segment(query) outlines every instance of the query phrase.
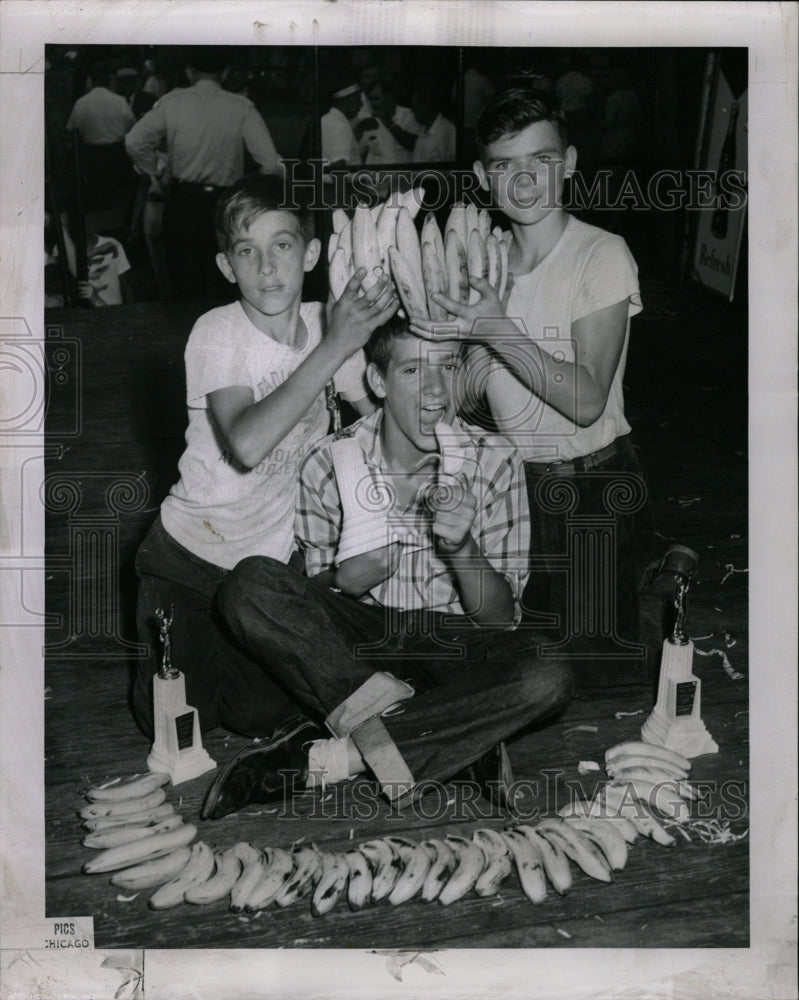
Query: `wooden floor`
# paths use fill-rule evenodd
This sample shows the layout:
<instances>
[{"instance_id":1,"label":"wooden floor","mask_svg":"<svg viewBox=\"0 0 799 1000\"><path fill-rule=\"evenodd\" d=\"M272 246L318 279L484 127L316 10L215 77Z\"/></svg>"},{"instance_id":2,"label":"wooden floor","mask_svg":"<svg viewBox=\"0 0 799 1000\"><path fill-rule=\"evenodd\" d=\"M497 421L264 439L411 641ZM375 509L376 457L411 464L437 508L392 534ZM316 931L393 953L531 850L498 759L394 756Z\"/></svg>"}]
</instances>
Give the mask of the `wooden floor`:
<instances>
[{"instance_id":1,"label":"wooden floor","mask_svg":"<svg viewBox=\"0 0 799 1000\"><path fill-rule=\"evenodd\" d=\"M255 916L232 915L223 903L154 913L147 908L147 892L128 900L102 876L81 875L81 865L92 853L80 845L79 809L86 784L143 770L149 746L133 725L126 705L129 677L135 658L133 553L175 475L185 423L182 355L188 331L200 309L153 303L91 311L64 310L47 313L53 336L51 364L60 342L77 341L81 355L76 382L54 383L49 420L53 450L48 460L48 610L62 619L48 630L46 729L47 915L93 914L97 947L331 947L432 949L446 947L746 947L749 940L748 838L709 846L695 835L668 849L640 839L611 886L577 875L571 892L533 907L513 878L495 899L466 898L447 908L414 901L396 909L385 903L354 914L342 903L327 917L314 919L305 903ZM627 408L648 473L662 552L675 540L693 547L700 555L699 579L692 592L689 629L698 650L694 668L703 681L703 717L721 752L695 759L693 777L717 783L710 810L740 835L748 828L746 318L738 308L698 291L644 285L645 312L635 321L626 382ZM334 851L391 831L415 838L503 825L503 816L479 816L451 790L450 801L426 806L429 818L392 812L386 803L354 815L353 789L324 801L306 795L295 802L290 815L259 806L216 822L199 823L198 813L208 776L169 789L169 797L188 821L198 822L202 839L224 848L239 840L284 847L305 838ZM527 801L530 809L550 810L568 800L567 782L580 781L589 792L597 777L578 777L578 761L601 761L604 748L637 733L652 705L651 692L635 687L578 697L559 720L510 744L515 773L540 784ZM206 747L218 762L248 742L219 730L206 738ZM88 533L103 556L101 574L85 559L90 547L75 541ZM80 608L107 608L93 618ZM57 487L71 482L69 498ZM75 410L75 384L83 407Z\"/></svg>"}]
</instances>

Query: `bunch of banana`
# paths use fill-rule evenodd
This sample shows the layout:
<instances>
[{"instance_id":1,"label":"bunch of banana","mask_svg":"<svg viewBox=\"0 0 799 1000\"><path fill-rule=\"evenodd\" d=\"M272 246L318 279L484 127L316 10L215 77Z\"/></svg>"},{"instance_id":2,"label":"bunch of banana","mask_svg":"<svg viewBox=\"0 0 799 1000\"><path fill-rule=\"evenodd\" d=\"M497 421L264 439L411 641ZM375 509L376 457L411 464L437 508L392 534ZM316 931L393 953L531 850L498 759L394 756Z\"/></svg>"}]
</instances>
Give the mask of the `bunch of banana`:
<instances>
[{"instance_id":1,"label":"bunch of banana","mask_svg":"<svg viewBox=\"0 0 799 1000\"><path fill-rule=\"evenodd\" d=\"M472 204L457 203L451 210L443 234L434 215L427 212L419 235L414 224L424 193L416 189L396 196L371 209L363 205L356 206L351 220L341 208L333 211L334 230L328 245L329 283L334 298L338 299L354 273L362 266L368 272L361 285L365 291L377 280L376 268L391 274L407 316L446 322L450 314L432 298L435 291L463 304L479 300L479 293L471 287L470 278L486 278L502 300L507 286L509 248L513 236L497 227L491 230L489 212Z\"/></svg>"},{"instance_id":2,"label":"bunch of banana","mask_svg":"<svg viewBox=\"0 0 799 1000\"><path fill-rule=\"evenodd\" d=\"M615 745L605 752L605 769L611 780L611 785L627 789L631 795L656 809L666 817L681 823L687 822L690 817L688 803L703 798L703 793L699 787L687 780L692 766L691 761L672 749L640 741L628 741Z\"/></svg>"},{"instance_id":3,"label":"bunch of banana","mask_svg":"<svg viewBox=\"0 0 799 1000\"><path fill-rule=\"evenodd\" d=\"M83 865L83 871L87 874L112 872L111 882L120 888L135 892L169 883L195 868L194 851L189 846L197 834L197 827L185 823L166 799L165 787L170 777L162 773L146 773L88 788L85 794L90 803L78 811L87 832L82 841L83 846L96 850L97 854Z\"/></svg>"}]
</instances>

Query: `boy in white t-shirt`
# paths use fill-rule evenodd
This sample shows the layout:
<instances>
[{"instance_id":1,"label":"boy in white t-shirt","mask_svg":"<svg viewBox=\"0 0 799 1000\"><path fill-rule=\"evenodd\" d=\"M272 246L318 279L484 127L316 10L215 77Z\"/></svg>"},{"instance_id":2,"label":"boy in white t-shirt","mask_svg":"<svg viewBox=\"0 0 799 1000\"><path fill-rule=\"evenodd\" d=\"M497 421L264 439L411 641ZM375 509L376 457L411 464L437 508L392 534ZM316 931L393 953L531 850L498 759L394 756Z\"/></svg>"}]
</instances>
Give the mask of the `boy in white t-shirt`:
<instances>
[{"instance_id":1,"label":"boy in white t-shirt","mask_svg":"<svg viewBox=\"0 0 799 1000\"><path fill-rule=\"evenodd\" d=\"M137 552L136 566L140 581L137 619L140 641L150 644L150 656L139 666L132 705L138 726L149 736L152 729L152 678L158 667L158 609L173 609L172 663L185 674L188 703L197 708L204 730L220 724L246 735L268 735L283 719L290 705L286 695L230 641L215 612L215 594L221 580L244 556L263 555L288 563L294 551L294 497L298 465L311 446L328 432L329 416L325 403L325 385L335 377L335 389L363 415L373 410L363 377L364 363L361 348L373 331L394 313L399 303L385 274L362 297L357 294L366 271L357 272L326 318L322 303L300 303L304 276L316 265L320 251L309 212L299 207L280 176L258 174L245 177L222 194L217 210L218 266L227 280L238 285L240 299L200 316L191 333L185 352L188 413L186 448L179 462L179 479L162 504L161 513Z\"/></svg>"},{"instance_id":2,"label":"boy in white t-shirt","mask_svg":"<svg viewBox=\"0 0 799 1000\"><path fill-rule=\"evenodd\" d=\"M640 644L638 593L652 541L647 486L630 438L622 391L631 317L642 310L636 265L623 239L568 215L561 204L564 180L576 170L576 150L567 141L564 115L535 92L514 87L494 97L482 111L476 130L480 159L473 165L480 183L509 222L513 237L509 257L511 292L502 303L486 280L471 282L481 296L475 304L461 305L442 295L438 300L453 314L459 335L469 343L469 379L483 390L498 430L512 440L524 456L531 516L531 575L524 597L525 617L539 629L551 629L557 655L572 657L578 678L588 685L647 681L646 649ZM416 322L411 329L431 336L436 324ZM453 336L451 325L441 335Z\"/></svg>"}]
</instances>

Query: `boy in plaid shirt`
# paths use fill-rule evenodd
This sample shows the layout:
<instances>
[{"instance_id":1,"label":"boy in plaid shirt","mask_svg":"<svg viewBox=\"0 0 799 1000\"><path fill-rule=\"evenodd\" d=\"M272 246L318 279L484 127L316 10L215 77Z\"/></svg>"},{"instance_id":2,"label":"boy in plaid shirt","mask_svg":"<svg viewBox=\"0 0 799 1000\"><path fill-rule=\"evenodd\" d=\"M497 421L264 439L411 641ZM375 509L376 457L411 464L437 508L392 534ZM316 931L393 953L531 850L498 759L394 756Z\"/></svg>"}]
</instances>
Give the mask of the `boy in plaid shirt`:
<instances>
[{"instance_id":1,"label":"boy in plaid shirt","mask_svg":"<svg viewBox=\"0 0 799 1000\"><path fill-rule=\"evenodd\" d=\"M565 706L572 694L571 672L561 662L537 658L534 635L514 630L527 571L529 524L523 468L517 452L506 439L460 422L456 415L461 349L457 341L432 344L409 333L406 321L395 317L374 333L366 346L367 380L383 408L353 424L339 439L328 437L313 447L301 466L295 530L308 577L274 560L256 556L243 560L221 585L220 607L233 632L255 660L265 665L315 721L324 719L336 738L329 739L308 719L290 726L222 770L209 791L202 815L218 817L251 801L265 802L285 794L279 774L290 766L338 781L371 770L389 798L399 798L428 781L447 781L474 764L472 776L497 803L512 807L513 783L503 741L527 725Z\"/></svg>"}]
</instances>

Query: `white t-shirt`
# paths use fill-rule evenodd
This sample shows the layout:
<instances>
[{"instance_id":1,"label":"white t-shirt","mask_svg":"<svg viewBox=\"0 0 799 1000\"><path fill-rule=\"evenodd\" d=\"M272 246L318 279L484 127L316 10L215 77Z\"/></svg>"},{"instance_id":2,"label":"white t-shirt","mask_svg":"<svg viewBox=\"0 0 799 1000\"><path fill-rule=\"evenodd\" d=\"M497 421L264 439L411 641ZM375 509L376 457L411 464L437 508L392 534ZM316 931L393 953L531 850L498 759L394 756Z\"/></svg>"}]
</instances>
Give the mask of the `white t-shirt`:
<instances>
[{"instance_id":1,"label":"white t-shirt","mask_svg":"<svg viewBox=\"0 0 799 1000\"><path fill-rule=\"evenodd\" d=\"M579 427L529 391L510 369L482 347L470 350L470 364L481 382L485 379L487 397L499 430L510 438L526 460L543 462L566 461L595 452L631 430L625 417L622 387L629 339L629 319L642 309L635 262L623 238L570 217L561 238L545 259L530 274L515 276L506 314L516 322L524 336L534 339L543 350L556 357L560 351L565 362L574 362L575 356L571 332L572 323L610 305L629 298L628 317L623 348L603 414L589 427Z\"/></svg>"},{"instance_id":2,"label":"white t-shirt","mask_svg":"<svg viewBox=\"0 0 799 1000\"><path fill-rule=\"evenodd\" d=\"M447 162L455 159L456 149L456 127L440 113L427 130L422 132L417 139L413 151L413 162Z\"/></svg>"},{"instance_id":3,"label":"white t-shirt","mask_svg":"<svg viewBox=\"0 0 799 1000\"><path fill-rule=\"evenodd\" d=\"M67 130L77 130L84 142L90 145L104 145L122 142L130 128L135 124L136 119L125 98L103 87L95 87L75 102L66 125Z\"/></svg>"},{"instance_id":4,"label":"white t-shirt","mask_svg":"<svg viewBox=\"0 0 799 1000\"><path fill-rule=\"evenodd\" d=\"M214 423L207 405L207 393L231 386L248 386L257 402L283 383L321 340L324 306L320 303L303 303L299 312L308 332L307 342L298 350L279 343L258 330L246 315L239 301L210 311L198 319L190 335L185 352L188 416L185 450L179 462L180 478L161 505L163 527L183 546L207 561L230 570L245 556L263 555L287 562L294 548L294 499L298 465L311 446L328 432L329 417L322 392L297 424L258 466L248 469L235 459ZM342 367L336 377L336 390L349 400L365 397L363 352L359 352Z\"/></svg>"},{"instance_id":5,"label":"white t-shirt","mask_svg":"<svg viewBox=\"0 0 799 1000\"><path fill-rule=\"evenodd\" d=\"M331 107L327 113L321 118L321 130L322 156L330 162L343 161L347 164L361 164L359 145L350 122L343 113L337 107Z\"/></svg>"}]
</instances>

